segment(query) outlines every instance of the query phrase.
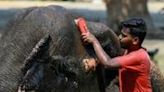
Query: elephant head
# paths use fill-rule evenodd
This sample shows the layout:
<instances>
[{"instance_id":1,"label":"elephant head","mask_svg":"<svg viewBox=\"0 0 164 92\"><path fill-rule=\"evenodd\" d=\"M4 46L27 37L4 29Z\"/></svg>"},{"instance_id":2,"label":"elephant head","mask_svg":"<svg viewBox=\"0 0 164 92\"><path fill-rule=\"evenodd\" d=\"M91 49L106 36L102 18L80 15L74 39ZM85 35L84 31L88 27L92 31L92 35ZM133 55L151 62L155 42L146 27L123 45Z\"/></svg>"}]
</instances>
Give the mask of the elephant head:
<instances>
[{"instance_id":1,"label":"elephant head","mask_svg":"<svg viewBox=\"0 0 164 92\"><path fill-rule=\"evenodd\" d=\"M99 91L98 86L98 82L96 78L96 73L92 72L86 73L82 63L83 59L95 57L95 53L91 45L84 45L81 40L79 31L74 22L75 17L64 8L59 6L48 6L46 7L35 7L24 9L15 16L9 23L6 28L6 31L2 35L0 42L0 63L1 67L0 76L0 92L15 92L19 89L20 90L24 90L29 91L33 90L36 92L78 92L76 91L83 92L93 92L91 91L97 92ZM113 57L120 55L120 51L121 51L118 39L113 31L105 25L100 23L91 22L87 22L87 25L91 33L93 33L98 39L106 52Z\"/></svg>"}]
</instances>

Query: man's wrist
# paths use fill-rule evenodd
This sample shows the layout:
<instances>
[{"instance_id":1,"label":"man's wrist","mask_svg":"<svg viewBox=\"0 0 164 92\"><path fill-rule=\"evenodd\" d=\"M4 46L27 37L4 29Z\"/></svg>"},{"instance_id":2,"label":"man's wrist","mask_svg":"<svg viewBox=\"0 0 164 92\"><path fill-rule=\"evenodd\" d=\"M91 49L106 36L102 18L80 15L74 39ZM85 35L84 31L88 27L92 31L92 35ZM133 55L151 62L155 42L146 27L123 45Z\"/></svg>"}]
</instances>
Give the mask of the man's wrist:
<instances>
[{"instance_id":1,"label":"man's wrist","mask_svg":"<svg viewBox=\"0 0 164 92\"><path fill-rule=\"evenodd\" d=\"M99 43L97 39L95 39L92 43L93 45Z\"/></svg>"}]
</instances>

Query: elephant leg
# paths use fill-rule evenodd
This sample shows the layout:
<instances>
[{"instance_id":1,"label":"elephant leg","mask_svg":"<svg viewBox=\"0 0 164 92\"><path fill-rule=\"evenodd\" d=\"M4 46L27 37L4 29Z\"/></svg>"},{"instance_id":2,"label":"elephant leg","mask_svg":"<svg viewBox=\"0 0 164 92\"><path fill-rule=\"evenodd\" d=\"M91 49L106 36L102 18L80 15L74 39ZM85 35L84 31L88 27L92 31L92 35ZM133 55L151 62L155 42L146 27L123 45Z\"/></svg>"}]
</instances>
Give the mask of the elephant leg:
<instances>
[{"instance_id":1,"label":"elephant leg","mask_svg":"<svg viewBox=\"0 0 164 92\"><path fill-rule=\"evenodd\" d=\"M164 77L158 66L155 64L153 64L155 63L151 61L151 72L150 70L151 83L153 92L164 92Z\"/></svg>"},{"instance_id":2,"label":"elephant leg","mask_svg":"<svg viewBox=\"0 0 164 92\"><path fill-rule=\"evenodd\" d=\"M118 76L116 78L112 80L108 86L106 88L106 92L119 92L119 84L118 86L119 81Z\"/></svg>"},{"instance_id":3,"label":"elephant leg","mask_svg":"<svg viewBox=\"0 0 164 92\"><path fill-rule=\"evenodd\" d=\"M97 79L99 87L100 92L105 92L105 77L104 70L99 64L96 68Z\"/></svg>"},{"instance_id":4,"label":"elephant leg","mask_svg":"<svg viewBox=\"0 0 164 92\"><path fill-rule=\"evenodd\" d=\"M108 70L103 68L102 66L98 65L96 71L98 82L100 92L119 92L118 79L118 75L117 77L118 73L117 75L118 71L116 70Z\"/></svg>"}]
</instances>

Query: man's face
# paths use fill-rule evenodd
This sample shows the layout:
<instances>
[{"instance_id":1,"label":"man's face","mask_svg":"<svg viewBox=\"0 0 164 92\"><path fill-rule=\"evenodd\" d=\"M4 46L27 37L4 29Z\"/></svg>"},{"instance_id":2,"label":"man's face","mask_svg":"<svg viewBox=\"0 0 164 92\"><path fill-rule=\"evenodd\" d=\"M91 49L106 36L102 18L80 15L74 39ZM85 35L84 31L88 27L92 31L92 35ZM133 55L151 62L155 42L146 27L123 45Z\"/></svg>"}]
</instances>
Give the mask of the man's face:
<instances>
[{"instance_id":1,"label":"man's face","mask_svg":"<svg viewBox=\"0 0 164 92\"><path fill-rule=\"evenodd\" d=\"M121 31L121 35L120 33L119 38L121 45L122 48L127 49L131 46L133 45L133 37L130 33L130 32L128 28L123 28Z\"/></svg>"}]
</instances>

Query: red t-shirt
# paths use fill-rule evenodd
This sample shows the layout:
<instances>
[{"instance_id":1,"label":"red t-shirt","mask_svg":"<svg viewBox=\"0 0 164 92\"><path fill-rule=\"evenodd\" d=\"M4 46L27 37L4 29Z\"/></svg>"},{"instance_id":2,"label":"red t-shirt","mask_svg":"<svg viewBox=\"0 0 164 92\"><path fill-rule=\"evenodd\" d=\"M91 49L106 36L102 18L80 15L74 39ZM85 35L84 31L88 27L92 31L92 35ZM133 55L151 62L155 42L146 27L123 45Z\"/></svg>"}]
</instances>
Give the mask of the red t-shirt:
<instances>
[{"instance_id":1,"label":"red t-shirt","mask_svg":"<svg viewBox=\"0 0 164 92\"><path fill-rule=\"evenodd\" d=\"M117 61L121 64L121 68L119 70L119 80L120 88L120 92L152 92L150 78L150 60L148 55L146 51L142 48L136 51L131 52L123 56L118 57L114 58L118 60Z\"/></svg>"}]
</instances>

